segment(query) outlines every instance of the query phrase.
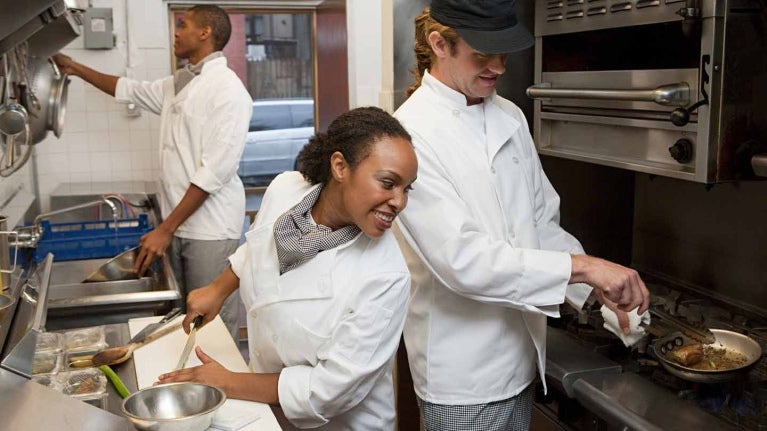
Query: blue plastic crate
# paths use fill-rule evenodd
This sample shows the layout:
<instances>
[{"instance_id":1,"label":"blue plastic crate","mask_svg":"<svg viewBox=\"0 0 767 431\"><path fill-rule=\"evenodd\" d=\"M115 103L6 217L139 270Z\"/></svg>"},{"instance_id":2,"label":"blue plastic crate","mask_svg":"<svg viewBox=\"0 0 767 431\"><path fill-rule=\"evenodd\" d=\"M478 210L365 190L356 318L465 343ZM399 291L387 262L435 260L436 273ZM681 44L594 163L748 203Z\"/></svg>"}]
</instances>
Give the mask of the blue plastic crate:
<instances>
[{"instance_id":1,"label":"blue plastic crate","mask_svg":"<svg viewBox=\"0 0 767 431\"><path fill-rule=\"evenodd\" d=\"M122 252L137 246L142 235L152 230L146 214L141 214L138 218L52 224L46 220L41 222L43 233L34 252L34 262L41 262L49 252L54 254L54 261L62 261L97 258L113 257Z\"/></svg>"}]
</instances>

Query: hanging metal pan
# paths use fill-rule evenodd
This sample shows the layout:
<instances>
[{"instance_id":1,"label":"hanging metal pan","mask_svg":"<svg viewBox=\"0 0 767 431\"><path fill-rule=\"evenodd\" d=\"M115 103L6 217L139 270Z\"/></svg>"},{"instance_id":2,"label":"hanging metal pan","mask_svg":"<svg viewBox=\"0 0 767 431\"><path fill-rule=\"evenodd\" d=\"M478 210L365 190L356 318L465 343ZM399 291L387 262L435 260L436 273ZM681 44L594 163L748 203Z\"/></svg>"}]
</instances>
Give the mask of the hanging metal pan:
<instances>
[{"instance_id":1,"label":"hanging metal pan","mask_svg":"<svg viewBox=\"0 0 767 431\"><path fill-rule=\"evenodd\" d=\"M663 367L670 373L685 380L702 383L719 383L732 380L744 374L760 360L762 353L762 349L756 341L745 335L732 331L720 329L711 329L717 340L709 346L740 354L746 358L745 362L733 368L709 370L701 370L681 365L668 358L668 353L662 353L655 342L652 346L654 353Z\"/></svg>"},{"instance_id":2,"label":"hanging metal pan","mask_svg":"<svg viewBox=\"0 0 767 431\"><path fill-rule=\"evenodd\" d=\"M31 135L30 144L40 143L47 135L48 131L53 131L56 137L60 137L63 128L69 81L67 75L60 73L54 62L50 58L34 57L29 57L27 67L32 78L30 85L22 95L22 102L29 112Z\"/></svg>"}]
</instances>

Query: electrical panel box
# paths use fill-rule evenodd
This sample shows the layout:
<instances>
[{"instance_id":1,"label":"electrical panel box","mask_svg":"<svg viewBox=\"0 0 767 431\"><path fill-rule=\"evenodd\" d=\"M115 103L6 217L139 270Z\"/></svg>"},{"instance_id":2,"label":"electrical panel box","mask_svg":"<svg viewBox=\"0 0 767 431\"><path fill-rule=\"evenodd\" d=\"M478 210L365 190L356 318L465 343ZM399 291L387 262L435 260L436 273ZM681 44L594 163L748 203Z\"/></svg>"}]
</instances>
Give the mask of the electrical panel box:
<instances>
[{"instance_id":1,"label":"electrical panel box","mask_svg":"<svg viewBox=\"0 0 767 431\"><path fill-rule=\"evenodd\" d=\"M113 29L113 25L112 8L88 8L83 15L83 26L84 48L89 49L109 49L114 48L115 44Z\"/></svg>"}]
</instances>

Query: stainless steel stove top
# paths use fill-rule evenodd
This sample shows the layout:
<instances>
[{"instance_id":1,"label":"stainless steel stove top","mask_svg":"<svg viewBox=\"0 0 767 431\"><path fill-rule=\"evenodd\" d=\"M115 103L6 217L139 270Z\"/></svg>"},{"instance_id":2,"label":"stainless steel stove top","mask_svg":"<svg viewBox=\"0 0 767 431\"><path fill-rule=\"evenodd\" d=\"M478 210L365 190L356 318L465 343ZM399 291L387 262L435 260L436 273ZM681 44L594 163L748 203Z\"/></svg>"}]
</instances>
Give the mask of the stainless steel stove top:
<instances>
[{"instance_id":1,"label":"stainless steel stove top","mask_svg":"<svg viewBox=\"0 0 767 431\"><path fill-rule=\"evenodd\" d=\"M637 429L724 429L767 430L767 361L762 360L740 378L727 383L707 384L686 381L665 371L647 347L655 339L651 334L630 349L624 347L620 340L602 327L601 315L598 310L593 310L583 316L574 312L550 321L547 360L547 381L553 390L562 392L610 424ZM696 326L726 329L746 334L761 344L763 352L767 352L767 321L713 299L656 285L650 285L654 307L659 307L676 317Z\"/></svg>"}]
</instances>

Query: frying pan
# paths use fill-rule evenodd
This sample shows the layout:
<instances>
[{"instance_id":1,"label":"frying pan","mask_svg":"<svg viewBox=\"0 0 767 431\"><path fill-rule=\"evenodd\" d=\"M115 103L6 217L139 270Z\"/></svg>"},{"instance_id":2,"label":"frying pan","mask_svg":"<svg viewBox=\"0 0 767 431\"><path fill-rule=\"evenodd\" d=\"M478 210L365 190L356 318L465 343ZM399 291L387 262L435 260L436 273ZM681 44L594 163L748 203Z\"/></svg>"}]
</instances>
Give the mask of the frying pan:
<instances>
[{"instance_id":1,"label":"frying pan","mask_svg":"<svg viewBox=\"0 0 767 431\"><path fill-rule=\"evenodd\" d=\"M668 359L658 346L657 342L652 345L652 351L666 371L685 380L702 383L719 383L732 380L746 372L758 362L762 354L761 346L753 339L745 335L732 331L720 329L711 329L717 340L708 346L720 348L739 353L746 357L746 362L742 366L725 370L699 370L684 366Z\"/></svg>"}]
</instances>

